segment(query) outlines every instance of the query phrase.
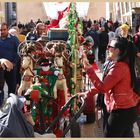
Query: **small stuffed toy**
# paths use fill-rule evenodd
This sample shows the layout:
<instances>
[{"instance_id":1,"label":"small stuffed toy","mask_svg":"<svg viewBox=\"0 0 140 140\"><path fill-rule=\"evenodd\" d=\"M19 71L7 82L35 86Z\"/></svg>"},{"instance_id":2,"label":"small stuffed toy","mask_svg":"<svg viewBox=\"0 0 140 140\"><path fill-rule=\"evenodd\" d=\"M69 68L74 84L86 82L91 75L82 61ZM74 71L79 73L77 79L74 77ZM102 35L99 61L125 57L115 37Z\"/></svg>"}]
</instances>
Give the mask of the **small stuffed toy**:
<instances>
[{"instance_id":1,"label":"small stuffed toy","mask_svg":"<svg viewBox=\"0 0 140 140\"><path fill-rule=\"evenodd\" d=\"M43 59L40 63L41 68L40 72L40 76L42 76L42 86L47 90L49 95L54 97L56 100L57 96L57 95L58 94L53 91L56 81L58 77L58 75L60 71L59 69L53 68L51 65L53 64L49 61L51 60L45 59Z\"/></svg>"}]
</instances>

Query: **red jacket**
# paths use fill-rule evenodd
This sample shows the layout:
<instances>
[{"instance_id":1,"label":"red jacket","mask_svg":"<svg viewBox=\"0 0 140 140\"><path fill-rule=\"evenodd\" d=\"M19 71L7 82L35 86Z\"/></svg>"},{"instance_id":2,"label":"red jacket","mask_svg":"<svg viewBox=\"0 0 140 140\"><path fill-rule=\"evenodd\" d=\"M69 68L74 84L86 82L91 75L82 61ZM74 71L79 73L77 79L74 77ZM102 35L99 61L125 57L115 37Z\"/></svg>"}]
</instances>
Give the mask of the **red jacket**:
<instances>
[{"instance_id":1,"label":"red jacket","mask_svg":"<svg viewBox=\"0 0 140 140\"><path fill-rule=\"evenodd\" d=\"M107 108L107 109L110 113L112 110L121 109L125 109L133 107L138 103L139 98L133 90L131 86L131 79L129 67L126 63L122 62L117 62L109 69L107 75L104 80L103 82L99 79L93 70L93 68L92 67L87 70L87 73L93 84L95 86L90 93L95 94L100 92L105 94L105 101Z\"/></svg>"}]
</instances>

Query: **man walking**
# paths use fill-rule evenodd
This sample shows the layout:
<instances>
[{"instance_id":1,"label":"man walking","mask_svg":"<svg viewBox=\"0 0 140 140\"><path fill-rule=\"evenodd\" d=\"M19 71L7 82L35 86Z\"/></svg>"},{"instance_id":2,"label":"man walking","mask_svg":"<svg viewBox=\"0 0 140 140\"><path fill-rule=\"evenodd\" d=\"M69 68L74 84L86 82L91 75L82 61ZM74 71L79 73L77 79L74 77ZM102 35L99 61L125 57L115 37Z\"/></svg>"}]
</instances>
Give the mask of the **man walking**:
<instances>
[{"instance_id":1,"label":"man walking","mask_svg":"<svg viewBox=\"0 0 140 140\"><path fill-rule=\"evenodd\" d=\"M13 65L13 69L11 71L7 71L6 69L2 72L0 74L2 78L1 80L0 78L0 80L4 82L6 81L8 88L8 94L11 93L15 93L16 91L16 87L17 71L17 65L19 58L17 51L19 43L19 39L18 41L17 37L13 36L12 35L8 33L8 27L7 23L2 23L0 26L0 33L1 31L0 36L0 58L4 58L10 61ZM3 88L2 86L1 88Z\"/></svg>"}]
</instances>

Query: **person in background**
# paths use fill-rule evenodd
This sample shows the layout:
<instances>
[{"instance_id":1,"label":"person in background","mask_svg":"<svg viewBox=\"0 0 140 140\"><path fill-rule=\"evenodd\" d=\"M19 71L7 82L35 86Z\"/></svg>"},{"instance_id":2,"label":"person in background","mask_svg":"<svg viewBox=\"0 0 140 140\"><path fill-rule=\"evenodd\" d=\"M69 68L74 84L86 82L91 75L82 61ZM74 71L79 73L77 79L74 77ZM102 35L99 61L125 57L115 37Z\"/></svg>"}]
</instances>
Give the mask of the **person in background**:
<instances>
[{"instance_id":1,"label":"person in background","mask_svg":"<svg viewBox=\"0 0 140 140\"><path fill-rule=\"evenodd\" d=\"M87 57L89 61L90 64L93 64L95 60L95 54L94 41L91 36L87 36L85 39L85 41L83 43L83 48L87 55Z\"/></svg>"},{"instance_id":2,"label":"person in background","mask_svg":"<svg viewBox=\"0 0 140 140\"><path fill-rule=\"evenodd\" d=\"M42 23L41 19L39 17L38 20L37 19L36 24L41 23Z\"/></svg>"},{"instance_id":3,"label":"person in background","mask_svg":"<svg viewBox=\"0 0 140 140\"><path fill-rule=\"evenodd\" d=\"M97 48L99 44L99 36L96 30L96 26L93 24L89 30L88 32L87 30L87 34L86 32L84 36L86 39L87 36L91 36L94 41L94 47Z\"/></svg>"},{"instance_id":4,"label":"person in background","mask_svg":"<svg viewBox=\"0 0 140 140\"><path fill-rule=\"evenodd\" d=\"M25 35L21 34L18 27L17 26L13 26L10 30L9 28L9 33L17 37L18 38L20 43L24 41L25 41Z\"/></svg>"},{"instance_id":5,"label":"person in background","mask_svg":"<svg viewBox=\"0 0 140 140\"><path fill-rule=\"evenodd\" d=\"M120 23L117 28L115 30L115 37L120 36L121 32L121 27L120 29L121 25Z\"/></svg>"},{"instance_id":6,"label":"person in background","mask_svg":"<svg viewBox=\"0 0 140 140\"><path fill-rule=\"evenodd\" d=\"M27 34L25 40L34 40L35 41L39 38L40 38L43 33L46 33L46 28L44 23L38 23L33 31L32 31L28 33Z\"/></svg>"},{"instance_id":7,"label":"person in background","mask_svg":"<svg viewBox=\"0 0 140 140\"><path fill-rule=\"evenodd\" d=\"M97 54L100 41L99 43L99 35L96 29L97 29L95 24L93 24L89 30L85 33L84 37L86 38L87 36L91 36L94 41L94 46L93 46L95 50L95 54ZM99 59L98 56L95 56L95 59L98 60Z\"/></svg>"},{"instance_id":8,"label":"person in background","mask_svg":"<svg viewBox=\"0 0 140 140\"><path fill-rule=\"evenodd\" d=\"M111 40L115 38L115 34L112 29L113 28L109 28L108 31L109 42L111 42Z\"/></svg>"},{"instance_id":9,"label":"person in background","mask_svg":"<svg viewBox=\"0 0 140 140\"><path fill-rule=\"evenodd\" d=\"M138 30L133 36L133 40L136 47L137 54L136 55L136 64L137 72L137 76L140 77L140 26L139 24Z\"/></svg>"},{"instance_id":10,"label":"person in background","mask_svg":"<svg viewBox=\"0 0 140 140\"><path fill-rule=\"evenodd\" d=\"M119 21L116 20L113 25L113 29L114 33L115 31L119 26L120 25Z\"/></svg>"},{"instance_id":11,"label":"person in background","mask_svg":"<svg viewBox=\"0 0 140 140\"><path fill-rule=\"evenodd\" d=\"M20 35L19 28L17 26L13 26L11 29L10 28L8 32L12 35L16 36L19 40L20 44L21 43L25 41L25 35L21 34ZM21 65L21 59L19 56L19 61L17 63L17 88L18 90L21 80L21 75L20 71Z\"/></svg>"},{"instance_id":12,"label":"person in background","mask_svg":"<svg viewBox=\"0 0 140 140\"><path fill-rule=\"evenodd\" d=\"M10 61L13 65L13 69L10 71L4 70L3 77L4 75L4 81L6 81L8 88L8 94L10 93L14 93L14 95L16 91L16 87L17 73L17 64L19 61L19 57L17 52L19 44L19 41L17 37L13 36L12 35L8 33L8 27L7 23L2 23L0 26L0 33L1 31L0 40L0 58L4 58Z\"/></svg>"},{"instance_id":13,"label":"person in background","mask_svg":"<svg viewBox=\"0 0 140 140\"><path fill-rule=\"evenodd\" d=\"M132 51L127 53L132 53L128 55L134 54L132 55L135 56L136 56L137 51L136 50L136 46L134 44L133 38L129 33L130 26L129 28L128 24L122 24L120 27L120 35L117 37L125 39L129 47L130 48L134 48L130 50ZM136 59L135 58L137 57L134 57L129 60L130 62L131 68L130 66L131 71L133 74L134 75L133 78L135 78L135 79L132 80L135 82L134 86L135 84L136 86L136 75L135 68L134 70Z\"/></svg>"},{"instance_id":14,"label":"person in background","mask_svg":"<svg viewBox=\"0 0 140 140\"><path fill-rule=\"evenodd\" d=\"M112 40L108 46L108 55L113 62L114 64L109 68L107 73L106 76L103 81L100 80L96 74L92 67L88 62L85 54L83 54L84 59L83 61L83 65L86 72L92 82L94 86L92 90L82 93L78 93L79 96L85 95L88 96L91 94L94 96L98 93L103 93L105 96L105 102L107 111L110 113L107 123L105 127L104 134L105 137L134 137L133 129L133 125L137 118L137 111L136 107L140 99L134 90L135 84L134 86L135 80L134 75L132 70L134 67L132 68L131 63L131 59L133 60L134 55L132 50L135 48L131 47L130 47L126 39L122 38L117 38L113 40Z\"/></svg>"},{"instance_id":15,"label":"person in background","mask_svg":"<svg viewBox=\"0 0 140 140\"><path fill-rule=\"evenodd\" d=\"M135 60L136 60L135 64L136 68L136 75L139 80L140 76L140 24L137 28L137 32L133 35L133 40L136 47L136 56ZM140 103L138 106L138 117L136 122L139 129L139 136L140 134Z\"/></svg>"},{"instance_id":16,"label":"person in background","mask_svg":"<svg viewBox=\"0 0 140 140\"><path fill-rule=\"evenodd\" d=\"M99 45L98 58L99 61L101 61L101 63L104 63L106 58L106 49L109 41L109 37L107 32L106 32L104 27L101 27L101 32L99 34L99 43L100 41Z\"/></svg>"},{"instance_id":17,"label":"person in background","mask_svg":"<svg viewBox=\"0 0 140 140\"><path fill-rule=\"evenodd\" d=\"M129 33L129 31L130 27L126 24L122 24L120 27L120 34L118 36L125 38L126 38L131 41L132 41L132 37Z\"/></svg>"}]
</instances>

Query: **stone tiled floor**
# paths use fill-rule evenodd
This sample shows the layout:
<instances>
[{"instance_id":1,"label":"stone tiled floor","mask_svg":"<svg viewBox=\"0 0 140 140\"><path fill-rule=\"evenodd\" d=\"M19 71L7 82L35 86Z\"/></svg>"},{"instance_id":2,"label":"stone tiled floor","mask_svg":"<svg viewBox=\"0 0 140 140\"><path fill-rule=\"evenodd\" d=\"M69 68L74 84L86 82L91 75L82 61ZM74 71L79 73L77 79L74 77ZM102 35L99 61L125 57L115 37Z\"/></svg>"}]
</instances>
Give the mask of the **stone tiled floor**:
<instances>
[{"instance_id":1,"label":"stone tiled floor","mask_svg":"<svg viewBox=\"0 0 140 140\"><path fill-rule=\"evenodd\" d=\"M103 138L102 123L102 118L99 119L98 124L96 123L98 122L90 123L92 124L87 124L84 122L86 118L84 115L81 115L80 119L81 123L80 121L81 136L81 137L85 138L84 137L90 138L94 137ZM137 138L140 137L139 134L137 125L136 122L134 125L134 129L133 129L135 137Z\"/></svg>"}]
</instances>

